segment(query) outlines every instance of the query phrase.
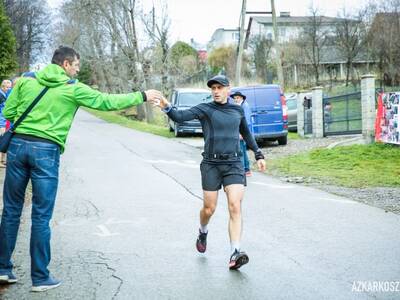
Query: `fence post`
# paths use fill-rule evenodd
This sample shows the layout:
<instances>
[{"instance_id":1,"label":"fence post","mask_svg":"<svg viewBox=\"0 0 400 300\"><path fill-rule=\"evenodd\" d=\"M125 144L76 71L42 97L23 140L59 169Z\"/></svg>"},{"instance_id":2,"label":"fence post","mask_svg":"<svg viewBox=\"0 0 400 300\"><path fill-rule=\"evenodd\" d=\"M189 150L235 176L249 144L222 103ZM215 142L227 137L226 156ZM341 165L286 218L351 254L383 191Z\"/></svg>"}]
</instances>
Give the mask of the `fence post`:
<instances>
[{"instance_id":1,"label":"fence post","mask_svg":"<svg viewBox=\"0 0 400 300\"><path fill-rule=\"evenodd\" d=\"M298 93L297 98L297 132L299 136L304 137L305 135L305 130L304 125L305 127L304 121L305 123L304 116L304 99L305 93Z\"/></svg>"},{"instance_id":2,"label":"fence post","mask_svg":"<svg viewBox=\"0 0 400 300\"><path fill-rule=\"evenodd\" d=\"M319 86L317 87L312 88L312 115L313 137L316 138L322 138L324 134L323 113L323 99L322 94L323 88Z\"/></svg>"},{"instance_id":3,"label":"fence post","mask_svg":"<svg viewBox=\"0 0 400 300\"><path fill-rule=\"evenodd\" d=\"M367 74L362 76L361 81L361 95L362 117L362 134L364 139L367 144L373 143L375 135L375 113L376 115L375 106L375 76L372 74Z\"/></svg>"}]
</instances>

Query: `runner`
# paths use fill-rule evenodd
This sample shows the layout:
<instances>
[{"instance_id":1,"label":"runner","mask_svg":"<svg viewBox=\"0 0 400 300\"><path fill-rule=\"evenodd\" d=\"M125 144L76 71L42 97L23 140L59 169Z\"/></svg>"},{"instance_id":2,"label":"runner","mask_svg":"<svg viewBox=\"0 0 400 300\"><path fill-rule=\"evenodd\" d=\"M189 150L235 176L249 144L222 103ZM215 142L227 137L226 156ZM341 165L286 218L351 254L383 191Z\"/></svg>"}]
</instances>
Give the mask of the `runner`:
<instances>
[{"instance_id":1,"label":"runner","mask_svg":"<svg viewBox=\"0 0 400 300\"><path fill-rule=\"evenodd\" d=\"M200 167L202 179L203 197L203 207L200 212L200 226L199 233L196 243L197 250L203 254L206 250L207 245L208 223L216 208L219 191L223 185L228 200L229 217L229 233L231 244L231 255L229 263L229 269L238 269L249 261L248 255L240 249L240 244L242 228L241 203L243 198L246 179L241 157L239 138L239 132L255 155L259 171L265 171L265 163L263 154L257 145L249 129L241 106L227 102L230 91L229 80L225 76L219 75L210 79L207 84L211 90L214 101L209 103L203 103L183 111L179 111L175 108L164 98L157 103L168 116L177 123L194 119L199 119L202 125L205 143L202 161Z\"/></svg>"}]
</instances>

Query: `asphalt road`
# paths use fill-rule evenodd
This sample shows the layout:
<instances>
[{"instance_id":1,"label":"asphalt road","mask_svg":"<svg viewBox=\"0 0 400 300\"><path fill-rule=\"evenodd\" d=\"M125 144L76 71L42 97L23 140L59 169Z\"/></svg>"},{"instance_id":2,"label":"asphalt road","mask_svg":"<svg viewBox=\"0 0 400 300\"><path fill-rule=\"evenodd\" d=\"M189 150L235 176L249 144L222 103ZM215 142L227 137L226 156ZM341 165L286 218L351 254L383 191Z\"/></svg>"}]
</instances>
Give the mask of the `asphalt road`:
<instances>
[{"instance_id":1,"label":"asphalt road","mask_svg":"<svg viewBox=\"0 0 400 300\"><path fill-rule=\"evenodd\" d=\"M242 247L249 254L250 262L239 271L228 271L229 245L227 230L228 215L225 195L221 193L217 210L209 228L208 250L204 255L195 251L201 195L199 164L201 158L199 149L168 139L135 131L98 120L84 111L79 111L68 140L66 153L62 156L60 185L52 227L52 262L50 268L54 276L63 280L63 285L59 288L37 296L29 292L30 287L28 246L30 209L29 202L25 208L22 225L15 255L16 273L20 280L17 284L2 289L0 299L396 299L400 299L400 292L360 291L360 282L373 282L400 281L400 216L311 188L284 183L270 177L256 173L250 178L243 206L244 224Z\"/></svg>"}]
</instances>

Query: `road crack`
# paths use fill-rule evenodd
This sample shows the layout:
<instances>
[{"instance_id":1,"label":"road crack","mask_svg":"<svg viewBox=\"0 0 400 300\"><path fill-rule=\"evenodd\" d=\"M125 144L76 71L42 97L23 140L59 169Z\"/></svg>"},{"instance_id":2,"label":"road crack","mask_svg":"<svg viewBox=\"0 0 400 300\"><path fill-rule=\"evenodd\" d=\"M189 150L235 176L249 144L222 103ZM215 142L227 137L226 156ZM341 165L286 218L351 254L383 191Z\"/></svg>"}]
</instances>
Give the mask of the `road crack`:
<instances>
[{"instance_id":1,"label":"road crack","mask_svg":"<svg viewBox=\"0 0 400 300\"><path fill-rule=\"evenodd\" d=\"M109 270L112 274L111 273L110 277L118 281L118 285L112 297L112 299L116 299L118 296L124 283L124 279L116 275L117 271L115 268L111 267L109 263L108 264L109 259L106 257L105 253L97 251L84 251L86 252L82 252L78 253L78 255L83 262L87 265L89 265L105 267L108 272ZM100 281L95 283L100 286L102 285ZM95 257L97 259L94 261L90 261ZM93 281L95 281L91 274L90 275Z\"/></svg>"}]
</instances>

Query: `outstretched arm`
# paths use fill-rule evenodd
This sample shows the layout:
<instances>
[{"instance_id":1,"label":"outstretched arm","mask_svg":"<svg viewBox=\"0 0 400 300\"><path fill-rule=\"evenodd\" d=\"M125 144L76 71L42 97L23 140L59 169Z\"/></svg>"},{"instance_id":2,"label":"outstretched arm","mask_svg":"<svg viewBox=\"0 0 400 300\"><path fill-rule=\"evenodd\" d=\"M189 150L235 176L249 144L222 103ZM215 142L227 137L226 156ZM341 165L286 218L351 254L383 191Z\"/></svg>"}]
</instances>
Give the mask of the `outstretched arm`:
<instances>
[{"instance_id":1,"label":"outstretched arm","mask_svg":"<svg viewBox=\"0 0 400 300\"><path fill-rule=\"evenodd\" d=\"M186 110L178 110L170 104L166 98L162 97L159 101L153 101L154 104L160 106L163 111L174 121L180 123L187 121L200 118L201 112L198 108L197 106L191 108Z\"/></svg>"}]
</instances>

